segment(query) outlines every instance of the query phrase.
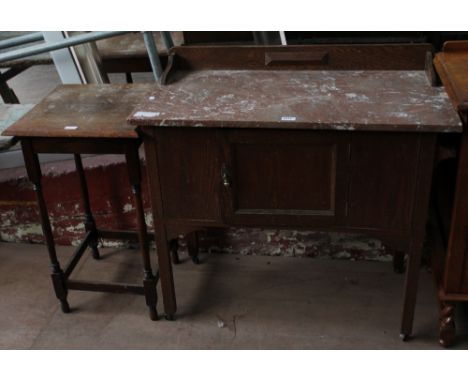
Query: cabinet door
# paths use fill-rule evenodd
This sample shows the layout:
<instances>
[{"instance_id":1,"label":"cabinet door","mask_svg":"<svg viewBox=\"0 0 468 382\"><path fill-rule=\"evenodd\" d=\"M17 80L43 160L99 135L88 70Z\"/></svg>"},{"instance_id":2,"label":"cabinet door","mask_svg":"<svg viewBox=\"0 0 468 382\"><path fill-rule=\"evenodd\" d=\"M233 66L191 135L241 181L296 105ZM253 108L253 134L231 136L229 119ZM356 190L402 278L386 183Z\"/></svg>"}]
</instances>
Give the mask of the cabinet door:
<instances>
[{"instance_id":1,"label":"cabinet door","mask_svg":"<svg viewBox=\"0 0 468 382\"><path fill-rule=\"evenodd\" d=\"M224 193L224 219L228 224L262 226L274 225L279 226L330 226L342 223L345 212L345 206L347 147L344 134L329 132L307 131L279 131L266 129L252 131L232 130L224 132L224 155L221 174Z\"/></svg>"},{"instance_id":2,"label":"cabinet door","mask_svg":"<svg viewBox=\"0 0 468 382\"><path fill-rule=\"evenodd\" d=\"M195 128L165 128L155 128L153 144L157 145L157 156L161 195L163 209L162 214L165 219L203 224L222 223L221 217L220 194L221 181L220 158L220 148L215 129L204 130Z\"/></svg>"},{"instance_id":3,"label":"cabinet door","mask_svg":"<svg viewBox=\"0 0 468 382\"><path fill-rule=\"evenodd\" d=\"M407 133L357 132L351 135L350 164L350 177L347 226L365 230L371 233L376 230L390 234L403 234L410 230L412 220L417 178L418 160L421 150L420 135Z\"/></svg>"}]
</instances>

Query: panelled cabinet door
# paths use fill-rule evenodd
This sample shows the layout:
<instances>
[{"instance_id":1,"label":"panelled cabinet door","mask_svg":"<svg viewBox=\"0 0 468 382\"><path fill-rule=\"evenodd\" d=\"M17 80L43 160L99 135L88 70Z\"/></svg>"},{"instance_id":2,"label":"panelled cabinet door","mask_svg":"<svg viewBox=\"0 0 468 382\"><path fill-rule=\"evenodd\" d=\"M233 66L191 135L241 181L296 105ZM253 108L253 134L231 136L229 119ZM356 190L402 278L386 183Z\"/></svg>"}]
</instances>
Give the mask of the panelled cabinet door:
<instances>
[{"instance_id":1,"label":"panelled cabinet door","mask_svg":"<svg viewBox=\"0 0 468 382\"><path fill-rule=\"evenodd\" d=\"M351 138L350 159L350 180L348 200L348 212L347 225L351 227L368 230L370 234L377 230L390 234L403 234L409 230L412 222L414 198L418 197L415 193L418 169L418 161L422 151L421 134L373 132L366 133L354 133Z\"/></svg>"},{"instance_id":2,"label":"panelled cabinet door","mask_svg":"<svg viewBox=\"0 0 468 382\"><path fill-rule=\"evenodd\" d=\"M216 223L222 223L220 193L221 184L220 173L220 147L216 131L212 129L206 130L195 128L173 128L164 127L155 129L155 141L148 144L157 144L158 175L160 180L160 189L163 207L163 218L176 221L180 220L209 225Z\"/></svg>"},{"instance_id":3,"label":"panelled cabinet door","mask_svg":"<svg viewBox=\"0 0 468 382\"><path fill-rule=\"evenodd\" d=\"M299 226L312 223L315 227L341 225L345 216L346 193L346 171L348 151L346 143L346 135L332 132L302 131L244 131L240 130L224 131L223 160L221 166L221 180L223 192L224 220L229 224L248 225L252 226L259 225Z\"/></svg>"}]
</instances>

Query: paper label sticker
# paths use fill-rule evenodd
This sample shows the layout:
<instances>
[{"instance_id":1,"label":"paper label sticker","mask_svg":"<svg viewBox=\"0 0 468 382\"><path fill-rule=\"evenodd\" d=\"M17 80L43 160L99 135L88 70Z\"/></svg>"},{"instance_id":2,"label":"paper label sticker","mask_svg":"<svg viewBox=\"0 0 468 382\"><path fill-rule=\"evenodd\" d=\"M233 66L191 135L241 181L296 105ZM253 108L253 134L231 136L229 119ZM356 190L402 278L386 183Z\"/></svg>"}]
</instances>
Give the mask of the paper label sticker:
<instances>
[{"instance_id":1,"label":"paper label sticker","mask_svg":"<svg viewBox=\"0 0 468 382\"><path fill-rule=\"evenodd\" d=\"M281 119L281 121L296 121L296 117L294 116L282 116Z\"/></svg>"},{"instance_id":2,"label":"paper label sticker","mask_svg":"<svg viewBox=\"0 0 468 382\"><path fill-rule=\"evenodd\" d=\"M71 126L66 126L65 125L64 130L74 130L78 129L78 126L74 125L69 125Z\"/></svg>"},{"instance_id":3,"label":"paper label sticker","mask_svg":"<svg viewBox=\"0 0 468 382\"><path fill-rule=\"evenodd\" d=\"M142 111L138 111L134 113L134 117L136 117L151 118L156 117L160 115L160 112L154 112Z\"/></svg>"}]
</instances>

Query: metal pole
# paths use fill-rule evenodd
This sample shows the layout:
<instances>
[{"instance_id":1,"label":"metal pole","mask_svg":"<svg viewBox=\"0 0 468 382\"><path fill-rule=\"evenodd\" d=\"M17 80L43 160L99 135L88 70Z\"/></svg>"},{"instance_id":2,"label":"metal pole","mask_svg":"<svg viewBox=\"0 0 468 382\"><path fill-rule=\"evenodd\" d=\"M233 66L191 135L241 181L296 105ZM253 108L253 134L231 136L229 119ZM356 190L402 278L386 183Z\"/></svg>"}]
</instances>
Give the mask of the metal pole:
<instances>
[{"instance_id":1,"label":"metal pole","mask_svg":"<svg viewBox=\"0 0 468 382\"><path fill-rule=\"evenodd\" d=\"M0 40L0 49L3 49L11 47L18 45L21 45L38 41L43 40L43 37L41 32L34 32L36 33L32 33L11 38L3 40Z\"/></svg>"},{"instance_id":2,"label":"metal pole","mask_svg":"<svg viewBox=\"0 0 468 382\"><path fill-rule=\"evenodd\" d=\"M74 36L57 43L46 43L20 49L13 51L0 54L0 63L17 59L23 58L34 55L53 51L68 47L77 45L89 42L116 36L128 33L123 31L113 31L111 32L92 32Z\"/></svg>"},{"instance_id":3,"label":"metal pole","mask_svg":"<svg viewBox=\"0 0 468 382\"><path fill-rule=\"evenodd\" d=\"M258 45L277 45L281 43L280 39L280 35L276 32L260 31L254 31L253 34L255 43Z\"/></svg>"},{"instance_id":4,"label":"metal pole","mask_svg":"<svg viewBox=\"0 0 468 382\"><path fill-rule=\"evenodd\" d=\"M142 32L145 44L147 50L151 65L154 77L156 82L160 82L160 80L162 73L162 67L159 56L157 50L156 44L155 44L152 32Z\"/></svg>"},{"instance_id":5,"label":"metal pole","mask_svg":"<svg viewBox=\"0 0 468 382\"><path fill-rule=\"evenodd\" d=\"M174 45L174 43L170 32L161 31L160 33L165 46L167 50L170 50Z\"/></svg>"},{"instance_id":6,"label":"metal pole","mask_svg":"<svg viewBox=\"0 0 468 382\"><path fill-rule=\"evenodd\" d=\"M283 45L287 45L287 41L286 36L284 31L279 31L280 38L282 46Z\"/></svg>"},{"instance_id":7,"label":"metal pole","mask_svg":"<svg viewBox=\"0 0 468 382\"><path fill-rule=\"evenodd\" d=\"M256 45L264 45L264 43L262 39L262 36L259 31L254 31L252 32L254 40L254 41Z\"/></svg>"},{"instance_id":8,"label":"metal pole","mask_svg":"<svg viewBox=\"0 0 468 382\"><path fill-rule=\"evenodd\" d=\"M84 74L75 53L72 48L65 48L49 52L61 81L65 84L83 84L87 82ZM69 37L65 31L43 31L44 41L48 44L53 44L66 41Z\"/></svg>"}]
</instances>

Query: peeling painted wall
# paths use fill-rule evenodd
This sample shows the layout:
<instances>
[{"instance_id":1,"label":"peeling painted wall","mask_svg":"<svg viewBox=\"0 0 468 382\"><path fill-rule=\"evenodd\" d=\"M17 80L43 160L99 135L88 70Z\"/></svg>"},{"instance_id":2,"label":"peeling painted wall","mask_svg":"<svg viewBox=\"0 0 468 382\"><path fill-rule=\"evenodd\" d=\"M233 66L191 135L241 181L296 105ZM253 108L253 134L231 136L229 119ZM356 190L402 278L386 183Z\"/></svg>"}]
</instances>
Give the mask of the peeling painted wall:
<instances>
[{"instance_id":1,"label":"peeling painted wall","mask_svg":"<svg viewBox=\"0 0 468 382\"><path fill-rule=\"evenodd\" d=\"M329 257L345 259L365 259L388 261L392 259L380 241L360 235L289 230L255 229L211 229L200 234L200 245L202 250L212 252L223 252L250 255ZM127 173L121 157L117 156L88 157L84 161L90 191L91 205L98 227L118 229L133 229L136 225L135 209L127 180ZM82 206L78 180L74 170L73 161L46 164L43 169L43 188L57 245L77 245L82 238L84 230ZM10 242L43 243L43 238L34 193L23 169L0 170L0 240ZM143 188L146 223L151 226L153 221L149 205L147 184L143 183ZM117 246L126 244L118 241L104 242L108 246Z\"/></svg>"}]
</instances>

